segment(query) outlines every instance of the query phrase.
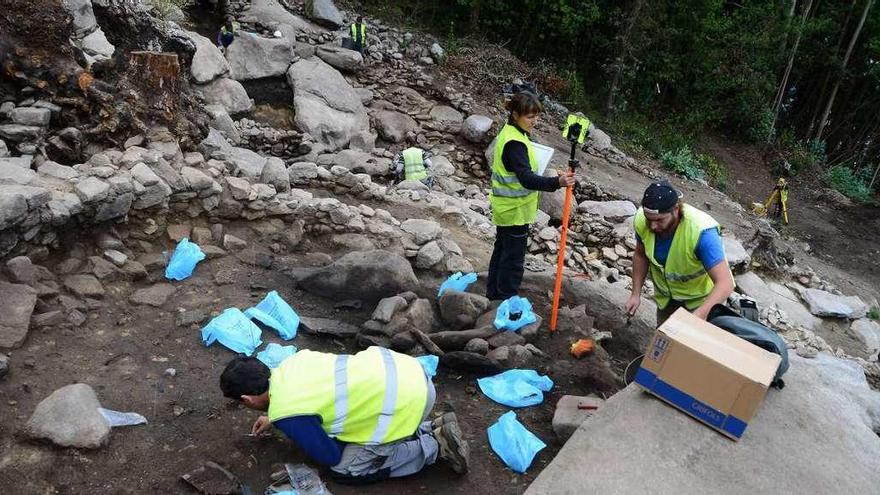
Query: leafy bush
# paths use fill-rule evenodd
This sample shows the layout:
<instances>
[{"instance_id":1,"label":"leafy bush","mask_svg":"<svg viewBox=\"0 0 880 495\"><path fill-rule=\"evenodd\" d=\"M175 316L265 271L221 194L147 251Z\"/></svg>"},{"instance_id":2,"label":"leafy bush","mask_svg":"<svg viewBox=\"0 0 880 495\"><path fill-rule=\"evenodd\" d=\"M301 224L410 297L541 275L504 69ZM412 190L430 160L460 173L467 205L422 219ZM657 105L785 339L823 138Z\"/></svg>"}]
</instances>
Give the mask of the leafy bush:
<instances>
[{"instance_id":1,"label":"leafy bush","mask_svg":"<svg viewBox=\"0 0 880 495\"><path fill-rule=\"evenodd\" d=\"M446 37L445 45L445 49L448 56L457 56L460 52L462 46L460 41L456 34L454 22L450 22Z\"/></svg>"},{"instance_id":2,"label":"leafy bush","mask_svg":"<svg viewBox=\"0 0 880 495\"><path fill-rule=\"evenodd\" d=\"M773 113L771 109L765 108L756 115L754 125L748 130L748 137L756 142L763 143L771 142L775 135L775 130L773 122Z\"/></svg>"},{"instance_id":3,"label":"leafy bush","mask_svg":"<svg viewBox=\"0 0 880 495\"><path fill-rule=\"evenodd\" d=\"M791 173L796 174L802 171L811 169L824 164L826 160L825 141L811 140L807 142L795 140L791 134L786 132L781 140L782 145L787 149L786 155L788 161L791 166Z\"/></svg>"},{"instance_id":4,"label":"leafy bush","mask_svg":"<svg viewBox=\"0 0 880 495\"><path fill-rule=\"evenodd\" d=\"M832 188L852 199L864 203L873 203L872 194L868 187L868 183L861 177L854 173L852 169L842 165L836 165L828 170L825 174L824 179L826 183Z\"/></svg>"},{"instance_id":5,"label":"leafy bush","mask_svg":"<svg viewBox=\"0 0 880 495\"><path fill-rule=\"evenodd\" d=\"M729 176L728 171L725 167L711 156L704 154L699 154L696 156L700 169L704 172L709 183L718 189L723 191L727 188Z\"/></svg>"},{"instance_id":6,"label":"leafy bush","mask_svg":"<svg viewBox=\"0 0 880 495\"><path fill-rule=\"evenodd\" d=\"M872 307L867 313L867 317L872 320L880 320L880 308L876 307Z\"/></svg>"},{"instance_id":7,"label":"leafy bush","mask_svg":"<svg viewBox=\"0 0 880 495\"><path fill-rule=\"evenodd\" d=\"M703 174L696 159L689 147L683 146L674 151L666 151L661 154L660 159L664 167L685 177L691 179L703 178Z\"/></svg>"}]
</instances>

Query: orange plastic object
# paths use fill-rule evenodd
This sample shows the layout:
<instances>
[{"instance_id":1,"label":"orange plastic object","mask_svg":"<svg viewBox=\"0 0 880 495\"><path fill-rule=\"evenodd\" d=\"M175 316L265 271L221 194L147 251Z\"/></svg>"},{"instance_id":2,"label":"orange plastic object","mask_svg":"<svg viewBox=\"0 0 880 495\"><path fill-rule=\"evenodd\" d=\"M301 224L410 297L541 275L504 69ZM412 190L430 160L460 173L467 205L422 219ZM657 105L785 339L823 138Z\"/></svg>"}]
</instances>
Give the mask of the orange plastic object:
<instances>
[{"instance_id":1,"label":"orange plastic object","mask_svg":"<svg viewBox=\"0 0 880 495\"><path fill-rule=\"evenodd\" d=\"M594 341L590 339L580 339L572 344L570 349L571 353L574 357L579 359L590 353L594 351L595 347Z\"/></svg>"},{"instance_id":2,"label":"orange plastic object","mask_svg":"<svg viewBox=\"0 0 880 495\"><path fill-rule=\"evenodd\" d=\"M551 333L556 332L558 314L558 310L561 288L567 239L570 210L573 192L573 187L568 187L566 190L562 221L561 235L558 254L557 267L552 308L551 313L550 329ZM573 175L573 169L569 169L569 175Z\"/></svg>"}]
</instances>

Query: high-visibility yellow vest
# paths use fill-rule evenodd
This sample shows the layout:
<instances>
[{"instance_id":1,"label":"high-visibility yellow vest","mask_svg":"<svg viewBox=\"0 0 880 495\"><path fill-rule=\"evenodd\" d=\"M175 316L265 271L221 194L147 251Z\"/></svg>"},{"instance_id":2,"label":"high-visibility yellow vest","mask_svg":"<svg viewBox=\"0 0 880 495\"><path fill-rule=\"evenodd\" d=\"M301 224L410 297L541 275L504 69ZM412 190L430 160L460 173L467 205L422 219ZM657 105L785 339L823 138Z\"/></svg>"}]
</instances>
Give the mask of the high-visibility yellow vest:
<instances>
[{"instance_id":1,"label":"high-visibility yellow vest","mask_svg":"<svg viewBox=\"0 0 880 495\"><path fill-rule=\"evenodd\" d=\"M421 365L415 358L378 347L371 347L354 355L336 355L303 350L283 361L281 365L273 370L270 377L268 418L272 422L289 417L309 415L320 416L323 428L328 435L343 442L370 445L390 443L412 435L417 429L424 415L428 397L426 377Z\"/></svg>"},{"instance_id":2,"label":"high-visibility yellow vest","mask_svg":"<svg viewBox=\"0 0 880 495\"><path fill-rule=\"evenodd\" d=\"M352 39L366 45L365 24L358 24L354 23L350 25L350 34ZM360 38L358 40L358 34L360 34Z\"/></svg>"},{"instance_id":3,"label":"high-visibility yellow vest","mask_svg":"<svg viewBox=\"0 0 880 495\"><path fill-rule=\"evenodd\" d=\"M492 189L489 197L492 213L493 223L497 226L511 226L531 224L535 221L539 202L539 192L526 189L522 186L514 173L508 171L502 162L502 157L504 146L511 141L523 142L527 149L530 166L533 172L537 172L538 165L531 142L527 136L511 124L506 124L502 129L497 138L492 167L492 175L491 179Z\"/></svg>"},{"instance_id":4,"label":"high-visibility yellow vest","mask_svg":"<svg viewBox=\"0 0 880 495\"><path fill-rule=\"evenodd\" d=\"M232 22L232 30L228 31L225 24L222 25L220 30L222 35L232 34L236 34L240 27L239 23L235 22Z\"/></svg>"},{"instance_id":5,"label":"high-visibility yellow vest","mask_svg":"<svg viewBox=\"0 0 880 495\"><path fill-rule=\"evenodd\" d=\"M424 164L423 151L416 147L410 147L402 152L404 163L405 180L409 180L420 181L428 177L427 171Z\"/></svg>"},{"instance_id":6,"label":"high-visibility yellow vest","mask_svg":"<svg viewBox=\"0 0 880 495\"><path fill-rule=\"evenodd\" d=\"M649 263L650 271L655 289L655 298L658 308L663 309L673 300L682 302L689 311L698 308L705 300L714 288L714 283L695 252L701 233L710 228L720 229L719 224L710 215L684 203L682 207L682 217L676 229L665 265L661 265L654 256L656 235L649 229L643 209L639 208L634 219L634 226L643 244Z\"/></svg>"}]
</instances>

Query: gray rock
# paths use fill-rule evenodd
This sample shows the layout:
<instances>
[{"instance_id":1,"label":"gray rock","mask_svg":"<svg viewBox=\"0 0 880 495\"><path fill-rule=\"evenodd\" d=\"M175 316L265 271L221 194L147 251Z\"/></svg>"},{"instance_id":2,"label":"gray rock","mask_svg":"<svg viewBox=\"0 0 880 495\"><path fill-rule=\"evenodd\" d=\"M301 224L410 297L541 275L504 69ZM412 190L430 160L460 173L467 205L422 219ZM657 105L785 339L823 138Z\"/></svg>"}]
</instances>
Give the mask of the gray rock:
<instances>
[{"instance_id":1,"label":"gray rock","mask_svg":"<svg viewBox=\"0 0 880 495\"><path fill-rule=\"evenodd\" d=\"M419 268L424 269L430 269L442 261L444 254L436 241L431 241L422 246L417 253L415 265Z\"/></svg>"},{"instance_id":2,"label":"gray rock","mask_svg":"<svg viewBox=\"0 0 880 495\"><path fill-rule=\"evenodd\" d=\"M36 176L35 172L29 169L30 163L30 158L20 157L10 158L0 158L0 184L22 185L26 185L32 182ZM23 164L24 160L28 162Z\"/></svg>"},{"instance_id":3,"label":"gray rock","mask_svg":"<svg viewBox=\"0 0 880 495\"><path fill-rule=\"evenodd\" d=\"M436 63L443 63L446 59L446 51L436 42L431 45L430 50L432 60Z\"/></svg>"},{"instance_id":4,"label":"gray rock","mask_svg":"<svg viewBox=\"0 0 880 495\"><path fill-rule=\"evenodd\" d=\"M475 339L488 339L497 334L498 330L491 325L487 325L470 330L456 330L436 332L430 335L432 341L442 349L446 351L458 351L464 349L469 342Z\"/></svg>"},{"instance_id":5,"label":"gray rock","mask_svg":"<svg viewBox=\"0 0 880 495\"><path fill-rule=\"evenodd\" d=\"M797 326L802 326L810 330L815 330L822 321L814 317L804 305L798 302L797 296L788 288L776 283L766 283L753 272L747 272L734 278L740 292L753 298L758 301L760 307L775 307L785 312L790 323Z\"/></svg>"},{"instance_id":6,"label":"gray rock","mask_svg":"<svg viewBox=\"0 0 880 495\"><path fill-rule=\"evenodd\" d=\"M264 168L267 162L267 158L249 149L243 148L233 148L229 161L233 164L235 176L244 177L250 180L258 180L261 176Z\"/></svg>"},{"instance_id":7,"label":"gray rock","mask_svg":"<svg viewBox=\"0 0 880 495\"><path fill-rule=\"evenodd\" d=\"M233 147L221 133L216 128L211 128L207 136L199 145L199 149L205 156L217 158L218 157L224 158L231 152ZM219 105L206 105L205 109L210 108L221 109L228 118L228 114L225 108Z\"/></svg>"},{"instance_id":8,"label":"gray rock","mask_svg":"<svg viewBox=\"0 0 880 495\"><path fill-rule=\"evenodd\" d=\"M276 157L269 157L267 160L260 177L261 182L274 186L277 192L282 193L290 191L290 177L283 160Z\"/></svg>"},{"instance_id":9,"label":"gray rock","mask_svg":"<svg viewBox=\"0 0 880 495\"><path fill-rule=\"evenodd\" d=\"M299 60L293 64L287 72L287 79L294 92L294 102L297 126L331 151L343 148L349 144L352 135L369 129L369 124L366 112L358 94L337 70L317 58Z\"/></svg>"},{"instance_id":10,"label":"gray rock","mask_svg":"<svg viewBox=\"0 0 880 495\"><path fill-rule=\"evenodd\" d=\"M355 72L363 66L363 58L359 52L334 45L322 45L317 47L316 51L316 55L329 65L341 71L348 72Z\"/></svg>"},{"instance_id":11,"label":"gray rock","mask_svg":"<svg viewBox=\"0 0 880 495\"><path fill-rule=\"evenodd\" d=\"M80 274L67 276L64 280L64 284L71 292L80 297L99 298L103 298L105 292L101 283L92 275Z\"/></svg>"},{"instance_id":12,"label":"gray rock","mask_svg":"<svg viewBox=\"0 0 880 495\"><path fill-rule=\"evenodd\" d=\"M228 250L233 251L239 251L247 247L247 242L237 237L230 234L226 234L223 238L223 247Z\"/></svg>"},{"instance_id":13,"label":"gray rock","mask_svg":"<svg viewBox=\"0 0 880 495\"><path fill-rule=\"evenodd\" d=\"M429 170L429 174L436 177L446 177L454 175L456 171L456 167L444 156L440 155L431 158L431 166Z\"/></svg>"},{"instance_id":14,"label":"gray rock","mask_svg":"<svg viewBox=\"0 0 880 495\"><path fill-rule=\"evenodd\" d=\"M382 110L374 114L375 125L378 132L382 138L395 143L403 142L406 138L408 133L415 131L418 127L416 121L409 116L403 113L390 110Z\"/></svg>"},{"instance_id":15,"label":"gray rock","mask_svg":"<svg viewBox=\"0 0 880 495\"><path fill-rule=\"evenodd\" d=\"M612 222L620 222L629 217L634 216L637 210L636 205L629 201L584 201L578 205L578 211L600 216Z\"/></svg>"},{"instance_id":16,"label":"gray rock","mask_svg":"<svg viewBox=\"0 0 880 495\"><path fill-rule=\"evenodd\" d=\"M30 107L18 107L13 110L11 114L11 118L14 123L27 126L49 127L52 114L50 110L46 108Z\"/></svg>"},{"instance_id":17,"label":"gray rock","mask_svg":"<svg viewBox=\"0 0 880 495\"><path fill-rule=\"evenodd\" d=\"M751 262L751 256L745 249L739 240L732 236L723 236L722 238L725 254L729 264L732 270L746 270Z\"/></svg>"},{"instance_id":18,"label":"gray rock","mask_svg":"<svg viewBox=\"0 0 880 495\"><path fill-rule=\"evenodd\" d=\"M336 299L360 299L364 301L374 301L417 288L419 283L408 261L399 255L384 250L375 250L349 253L328 266L319 269L299 281L299 285L307 291L326 297Z\"/></svg>"},{"instance_id":19,"label":"gray rock","mask_svg":"<svg viewBox=\"0 0 880 495\"><path fill-rule=\"evenodd\" d=\"M235 42L228 47L226 57L230 65L231 77L238 81L250 80L284 75L292 62L298 58L294 51L290 39L283 38L264 38L252 33L240 31L236 38Z\"/></svg>"},{"instance_id":20,"label":"gray rock","mask_svg":"<svg viewBox=\"0 0 880 495\"><path fill-rule=\"evenodd\" d=\"M250 112L253 108L253 101L248 95L241 83L230 78L221 77L205 85L196 86L196 90L201 93L209 105L218 105L224 108L229 114L233 114Z\"/></svg>"},{"instance_id":21,"label":"gray rock","mask_svg":"<svg viewBox=\"0 0 880 495\"><path fill-rule=\"evenodd\" d=\"M0 348L11 348L20 346L26 338L30 325L30 320L37 301L37 293L31 286L8 283L0 280L0 313L4 317L0 321Z\"/></svg>"},{"instance_id":22,"label":"gray rock","mask_svg":"<svg viewBox=\"0 0 880 495\"><path fill-rule=\"evenodd\" d=\"M432 331L436 321L432 304L426 299L417 299L408 305L405 311L397 313L385 328L385 331L392 335L403 332L417 332L419 331L427 333Z\"/></svg>"},{"instance_id":23,"label":"gray rock","mask_svg":"<svg viewBox=\"0 0 880 495\"><path fill-rule=\"evenodd\" d=\"M252 0L245 4L244 9L238 18L241 22L266 26L275 26L289 39L294 39L296 34L318 32L323 31L320 27L307 21L301 17L293 14L276 0Z\"/></svg>"},{"instance_id":24,"label":"gray rock","mask_svg":"<svg viewBox=\"0 0 880 495\"><path fill-rule=\"evenodd\" d=\"M436 239L441 235L442 231L440 224L432 220L418 219L408 219L401 223L400 229L410 235L415 243L420 246Z\"/></svg>"},{"instance_id":25,"label":"gray rock","mask_svg":"<svg viewBox=\"0 0 880 495\"><path fill-rule=\"evenodd\" d=\"M91 0L62 0L62 6L71 14L74 28L80 35L90 32L98 25L94 14Z\"/></svg>"},{"instance_id":26,"label":"gray rock","mask_svg":"<svg viewBox=\"0 0 880 495\"><path fill-rule=\"evenodd\" d=\"M517 333L512 331L503 331L497 333L488 340L489 346L492 348L496 348L510 346L523 345L527 342L524 337Z\"/></svg>"},{"instance_id":27,"label":"gray rock","mask_svg":"<svg viewBox=\"0 0 880 495\"><path fill-rule=\"evenodd\" d=\"M460 131L460 134L468 141L479 144L484 143L487 139L494 123L491 118L481 115L472 115L463 121Z\"/></svg>"},{"instance_id":28,"label":"gray rock","mask_svg":"<svg viewBox=\"0 0 880 495\"><path fill-rule=\"evenodd\" d=\"M30 285L37 281L37 270L30 260L27 256L19 256L10 259L6 263L6 268L12 282Z\"/></svg>"},{"instance_id":29,"label":"gray rock","mask_svg":"<svg viewBox=\"0 0 880 495\"><path fill-rule=\"evenodd\" d=\"M342 27L344 23L342 15L332 0L308 0L305 5L306 13L311 19L322 25L335 29Z\"/></svg>"},{"instance_id":30,"label":"gray rock","mask_svg":"<svg viewBox=\"0 0 880 495\"><path fill-rule=\"evenodd\" d=\"M8 374L9 370L9 363L8 358L5 354L0 354L0 379L4 378Z\"/></svg>"},{"instance_id":31,"label":"gray rock","mask_svg":"<svg viewBox=\"0 0 880 495\"><path fill-rule=\"evenodd\" d=\"M734 444L716 432L647 394L634 384L613 396L582 425L527 490L525 495L601 493L775 493L781 490L791 493L873 493L880 482L876 461L880 455L880 443L875 432L880 428L880 393L870 390L863 371L856 363L820 354L814 360L792 356L784 391L771 389L741 440ZM586 472L603 474L585 477Z\"/></svg>"},{"instance_id":32,"label":"gray rock","mask_svg":"<svg viewBox=\"0 0 880 495\"><path fill-rule=\"evenodd\" d=\"M874 354L880 347L880 323L866 318L854 320L850 327L850 332L863 343L867 354Z\"/></svg>"},{"instance_id":33,"label":"gray rock","mask_svg":"<svg viewBox=\"0 0 880 495\"><path fill-rule=\"evenodd\" d=\"M7 146L5 142L1 138L0 140L0 158L8 157L9 155L9 151Z\"/></svg>"},{"instance_id":34,"label":"gray rock","mask_svg":"<svg viewBox=\"0 0 880 495\"><path fill-rule=\"evenodd\" d=\"M347 149L334 154L327 154L321 155L318 159L318 164L330 168L334 166L340 166L346 168L352 173L365 173L371 175L383 175L387 173L389 169L390 160L386 158L375 157L372 154L351 149Z\"/></svg>"},{"instance_id":35,"label":"gray rock","mask_svg":"<svg viewBox=\"0 0 880 495\"><path fill-rule=\"evenodd\" d=\"M197 33L190 31L185 32L196 45L196 51L193 56L190 68L190 72L193 80L199 84L206 84L229 72L230 68L229 64L217 45L209 39Z\"/></svg>"},{"instance_id":36,"label":"gray rock","mask_svg":"<svg viewBox=\"0 0 880 495\"><path fill-rule=\"evenodd\" d=\"M801 291L801 295L809 307L812 314L817 316L843 318L854 319L863 318L867 312L867 306L861 299L856 296L844 296L833 294L829 292L811 288L808 288Z\"/></svg>"},{"instance_id":37,"label":"gray rock","mask_svg":"<svg viewBox=\"0 0 880 495\"><path fill-rule=\"evenodd\" d=\"M210 128L221 131L232 144L239 144L241 140L240 134L228 112L222 106L216 105L206 105L205 109L211 117ZM200 149L208 149L212 152L206 153L209 157L214 151L223 152L228 149L229 145L226 141L210 135L200 144Z\"/></svg>"},{"instance_id":38,"label":"gray rock","mask_svg":"<svg viewBox=\"0 0 880 495\"><path fill-rule=\"evenodd\" d=\"M110 432L110 426L106 419L99 413L100 404L93 389L86 384L78 383L60 388L38 404L33 414L24 428L28 436L35 439L46 439L61 447L90 448L97 448L107 443Z\"/></svg>"},{"instance_id":39,"label":"gray rock","mask_svg":"<svg viewBox=\"0 0 880 495\"><path fill-rule=\"evenodd\" d=\"M118 267L124 266L128 260L128 256L121 252L116 250L111 249L104 252L104 257Z\"/></svg>"},{"instance_id":40,"label":"gray rock","mask_svg":"<svg viewBox=\"0 0 880 495\"><path fill-rule=\"evenodd\" d=\"M566 189L562 188L552 192L543 192L540 194L539 209L544 212L552 219L559 221L562 219L565 201ZM543 176L548 177L558 176L556 170L548 167ZM570 208L569 215L569 219L574 218L575 214L574 208Z\"/></svg>"},{"instance_id":41,"label":"gray rock","mask_svg":"<svg viewBox=\"0 0 880 495\"><path fill-rule=\"evenodd\" d=\"M63 324L67 320L63 312L57 310L55 311L51 311L33 316L32 323L36 328L51 327Z\"/></svg>"},{"instance_id":42,"label":"gray rock","mask_svg":"<svg viewBox=\"0 0 880 495\"><path fill-rule=\"evenodd\" d=\"M100 27L81 40L81 46L84 52L99 61L104 60L109 60L115 52L115 46L109 42L104 32L103 32Z\"/></svg>"},{"instance_id":43,"label":"gray rock","mask_svg":"<svg viewBox=\"0 0 880 495\"><path fill-rule=\"evenodd\" d=\"M0 138L13 142L31 141L40 137L45 131L44 127L34 126L26 126L14 123L0 125Z\"/></svg>"},{"instance_id":44,"label":"gray rock","mask_svg":"<svg viewBox=\"0 0 880 495\"><path fill-rule=\"evenodd\" d=\"M326 318L305 317L301 317L301 327L302 331L309 334L327 337L342 338L353 338L358 334L359 328L353 325Z\"/></svg>"},{"instance_id":45,"label":"gray rock","mask_svg":"<svg viewBox=\"0 0 880 495\"><path fill-rule=\"evenodd\" d=\"M148 305L156 307L162 307L167 301L176 291L175 286L167 283L160 283L150 287L138 290L130 296L130 300L133 304L142 305Z\"/></svg>"},{"instance_id":46,"label":"gray rock","mask_svg":"<svg viewBox=\"0 0 880 495\"><path fill-rule=\"evenodd\" d=\"M448 325L455 330L472 327L480 316L486 311L489 306L489 300L485 297L477 294L452 290L445 290L439 300L439 307L442 319Z\"/></svg>"},{"instance_id":47,"label":"gray rock","mask_svg":"<svg viewBox=\"0 0 880 495\"><path fill-rule=\"evenodd\" d=\"M465 346L464 351L469 352L485 355L489 352L489 343L485 340L481 338L476 338L467 342Z\"/></svg>"},{"instance_id":48,"label":"gray rock","mask_svg":"<svg viewBox=\"0 0 880 495\"><path fill-rule=\"evenodd\" d=\"M109 184L95 177L89 177L77 183L74 189L80 200L84 203L93 203L101 201L107 198L110 190Z\"/></svg>"},{"instance_id":49,"label":"gray rock","mask_svg":"<svg viewBox=\"0 0 880 495\"><path fill-rule=\"evenodd\" d=\"M440 357L440 364L448 368L473 373L479 376L488 376L500 373L502 369L497 363L488 357L483 355L469 352L459 351L454 352L448 352Z\"/></svg>"},{"instance_id":50,"label":"gray rock","mask_svg":"<svg viewBox=\"0 0 880 495\"><path fill-rule=\"evenodd\" d=\"M212 178L200 170L192 167L182 167L180 171L181 176L191 190L196 191L201 191L212 188L216 182Z\"/></svg>"},{"instance_id":51,"label":"gray rock","mask_svg":"<svg viewBox=\"0 0 880 495\"><path fill-rule=\"evenodd\" d=\"M67 181L73 179L78 178L81 174L71 167L62 165L52 161L45 161L37 170L39 174L58 179Z\"/></svg>"},{"instance_id":52,"label":"gray rock","mask_svg":"<svg viewBox=\"0 0 880 495\"><path fill-rule=\"evenodd\" d=\"M592 397L564 395L557 402L552 421L552 428L558 439L563 442L568 440L582 423L601 407L604 401L596 397ZM596 409L580 408L583 406L591 407Z\"/></svg>"},{"instance_id":53,"label":"gray rock","mask_svg":"<svg viewBox=\"0 0 880 495\"><path fill-rule=\"evenodd\" d=\"M28 205L25 196L19 192L15 191L9 190L9 186L0 186L0 232L23 221L28 211Z\"/></svg>"},{"instance_id":54,"label":"gray rock","mask_svg":"<svg viewBox=\"0 0 880 495\"><path fill-rule=\"evenodd\" d=\"M296 184L305 184L318 177L318 168L317 164L308 162L298 162L290 165L288 169L288 175L291 183Z\"/></svg>"},{"instance_id":55,"label":"gray rock","mask_svg":"<svg viewBox=\"0 0 880 495\"><path fill-rule=\"evenodd\" d=\"M132 178L144 186L152 186L161 181L157 174L148 166L142 162L134 165L130 171Z\"/></svg>"},{"instance_id":56,"label":"gray rock","mask_svg":"<svg viewBox=\"0 0 880 495\"><path fill-rule=\"evenodd\" d=\"M435 105L430 112L430 116L434 122L438 124L443 128L451 131L452 132L457 132L461 128L464 118L460 112L448 106L442 105Z\"/></svg>"},{"instance_id":57,"label":"gray rock","mask_svg":"<svg viewBox=\"0 0 880 495\"><path fill-rule=\"evenodd\" d=\"M407 306L407 301L399 296L392 296L379 301L376 308L372 314L371 319L383 323L389 323L397 312Z\"/></svg>"}]
</instances>

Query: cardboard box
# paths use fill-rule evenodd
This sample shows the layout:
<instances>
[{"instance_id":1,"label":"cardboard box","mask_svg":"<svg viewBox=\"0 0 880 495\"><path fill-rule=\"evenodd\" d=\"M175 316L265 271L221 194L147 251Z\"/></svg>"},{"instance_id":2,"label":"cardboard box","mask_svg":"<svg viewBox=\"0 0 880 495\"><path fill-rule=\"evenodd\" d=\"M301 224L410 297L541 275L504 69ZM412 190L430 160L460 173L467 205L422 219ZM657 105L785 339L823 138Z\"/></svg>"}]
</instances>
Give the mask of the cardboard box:
<instances>
[{"instance_id":1,"label":"cardboard box","mask_svg":"<svg viewBox=\"0 0 880 495\"><path fill-rule=\"evenodd\" d=\"M740 438L763 400L781 360L780 356L769 352L692 315L684 309L678 309L654 334L634 381L654 395L736 441Z\"/></svg>"}]
</instances>

